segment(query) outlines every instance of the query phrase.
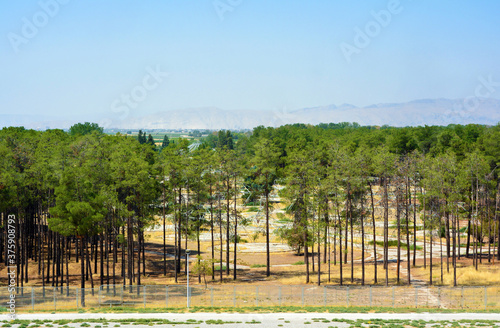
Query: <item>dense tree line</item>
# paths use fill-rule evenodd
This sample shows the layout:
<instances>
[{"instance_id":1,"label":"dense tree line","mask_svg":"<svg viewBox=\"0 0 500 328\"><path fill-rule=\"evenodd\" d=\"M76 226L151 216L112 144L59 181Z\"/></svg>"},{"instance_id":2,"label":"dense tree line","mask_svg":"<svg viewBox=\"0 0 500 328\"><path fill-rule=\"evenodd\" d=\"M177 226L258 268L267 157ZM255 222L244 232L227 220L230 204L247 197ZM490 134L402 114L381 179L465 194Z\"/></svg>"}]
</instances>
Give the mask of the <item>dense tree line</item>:
<instances>
[{"instance_id":1,"label":"dense tree line","mask_svg":"<svg viewBox=\"0 0 500 328\"><path fill-rule=\"evenodd\" d=\"M80 262L80 286L103 284L139 284L146 273L145 229L155 223L163 224L163 275L174 274L175 281L188 264L182 260L188 239L196 240L200 254L200 233L210 231L212 279L223 279L223 263L226 275L236 278L238 228L251 223L239 213L237 203L262 204L265 224L267 275L271 275L269 219L273 210L270 197L278 185L284 187L279 194L286 201L286 218L290 222L275 231L304 257L307 283L311 280L310 271L317 273L319 285L322 271L328 270L329 281L332 263L340 267L340 285L347 280L354 282L354 242L361 244L362 284L366 283L364 254L371 246L377 259L377 244L383 246L383 269L388 283L389 249L395 241L397 252L397 279L399 284L401 264L405 258L408 274L415 264L417 231L423 229L424 265L429 267L429 283L433 283L433 247L441 247L441 281L444 268L455 273L457 260L464 256L472 257L476 268L479 262L500 258L499 192L500 126L461 125L396 128L362 127L355 123L323 124L316 126L297 124L273 128L257 127L250 134L219 130L202 139L199 147L189 149L189 141L181 139L174 142L165 137L160 148L141 131L138 138L105 135L98 125L87 123L74 125L67 133L61 130L36 131L13 127L0 130L0 213L0 262L7 264L6 221L9 213L17 216L18 285L29 283L29 266L36 266L43 285L61 286L70 282L68 265L73 261ZM174 245L166 245L166 227L170 222L174 227ZM383 218L383 240L377 240L376 217ZM343 277L343 267L350 262L350 277ZM372 261L375 273L373 280L377 284L377 261ZM466 232L466 241L460 240L460 229ZM215 263L220 263L219 278L215 274ZM466 242L466 252L462 253L459 245ZM174 261L167 260L169 247ZM97 272L99 283L92 280Z\"/></svg>"}]
</instances>

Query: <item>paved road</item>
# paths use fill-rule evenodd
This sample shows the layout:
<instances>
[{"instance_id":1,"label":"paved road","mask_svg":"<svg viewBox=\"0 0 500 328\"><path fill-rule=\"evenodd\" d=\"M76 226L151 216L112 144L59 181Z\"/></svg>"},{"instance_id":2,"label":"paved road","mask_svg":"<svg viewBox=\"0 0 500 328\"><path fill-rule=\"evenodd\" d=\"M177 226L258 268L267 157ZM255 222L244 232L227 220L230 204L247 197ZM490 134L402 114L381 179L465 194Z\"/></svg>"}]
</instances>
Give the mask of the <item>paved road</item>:
<instances>
[{"instance_id":1,"label":"paved road","mask_svg":"<svg viewBox=\"0 0 500 328\"><path fill-rule=\"evenodd\" d=\"M88 319L135 319L148 318L167 319L171 321L184 322L190 319L198 321L198 323L182 324L183 327L238 327L281 327L285 328L304 327L349 327L346 323L331 321L335 319L366 320L380 319L387 320L424 320L428 321L487 320L497 321L495 325L500 326L500 314L496 313L382 313L293 313L267 313L263 314L241 313L106 313L102 314L96 313L64 313L44 314L19 314L18 319L33 320ZM206 320L223 320L226 324L207 324ZM151 328L146 325L134 325L134 328ZM0 320L7 320L7 315L0 315ZM79 327L79 324L71 324L70 327ZM161 327L171 327L174 325L161 325ZM115 326L110 323L110 327Z\"/></svg>"}]
</instances>

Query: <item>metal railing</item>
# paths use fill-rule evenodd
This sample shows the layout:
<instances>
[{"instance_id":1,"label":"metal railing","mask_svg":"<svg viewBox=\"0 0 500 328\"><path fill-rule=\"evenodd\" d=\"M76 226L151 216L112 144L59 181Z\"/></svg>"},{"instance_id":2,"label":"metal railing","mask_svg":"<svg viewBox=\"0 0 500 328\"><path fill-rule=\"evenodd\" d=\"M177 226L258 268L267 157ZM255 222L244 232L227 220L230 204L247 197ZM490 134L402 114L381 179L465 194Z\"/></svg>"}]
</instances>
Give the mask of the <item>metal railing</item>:
<instances>
[{"instance_id":1,"label":"metal railing","mask_svg":"<svg viewBox=\"0 0 500 328\"><path fill-rule=\"evenodd\" d=\"M103 285L98 288L54 287L17 287L16 292L16 311L56 310L87 308L111 307L115 306L151 308L174 308L186 307L189 299L190 306L211 307L293 306L378 307L398 307L460 309L500 309L500 286L474 287L393 286L395 287L367 286L262 285L258 286L252 285L192 285L188 296L186 285L152 285L144 286ZM7 287L0 287L0 308L9 300L10 295Z\"/></svg>"}]
</instances>

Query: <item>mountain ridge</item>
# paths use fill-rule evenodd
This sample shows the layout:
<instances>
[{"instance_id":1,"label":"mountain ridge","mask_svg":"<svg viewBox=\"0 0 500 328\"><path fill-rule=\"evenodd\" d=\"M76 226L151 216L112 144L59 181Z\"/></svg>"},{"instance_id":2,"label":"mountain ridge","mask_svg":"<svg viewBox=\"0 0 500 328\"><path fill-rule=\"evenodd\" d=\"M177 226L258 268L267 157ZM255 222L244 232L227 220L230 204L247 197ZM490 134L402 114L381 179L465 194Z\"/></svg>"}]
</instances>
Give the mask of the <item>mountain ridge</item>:
<instances>
[{"instance_id":1,"label":"mountain ridge","mask_svg":"<svg viewBox=\"0 0 500 328\"><path fill-rule=\"evenodd\" d=\"M215 107L190 108L178 110L162 111L135 117L129 116L123 119L113 118L106 118L106 114L101 115L101 119L93 120L105 128L126 129L207 129L211 130L226 129L236 130L251 129L260 125L275 127L287 124L301 123L316 125L320 123L356 122L362 125L373 125L408 126L431 125L466 124L472 123L490 125L494 125L500 122L500 99L490 98L476 98L476 108L470 108L463 99L452 99L439 98L435 99L419 99L402 103L381 103L360 107L350 104L344 104L337 106L333 104L288 110L227 110ZM39 118L32 122L24 122L27 128L43 129L47 127L68 129L72 124L81 121L75 119L43 120ZM90 117L86 121L93 121Z\"/></svg>"}]
</instances>

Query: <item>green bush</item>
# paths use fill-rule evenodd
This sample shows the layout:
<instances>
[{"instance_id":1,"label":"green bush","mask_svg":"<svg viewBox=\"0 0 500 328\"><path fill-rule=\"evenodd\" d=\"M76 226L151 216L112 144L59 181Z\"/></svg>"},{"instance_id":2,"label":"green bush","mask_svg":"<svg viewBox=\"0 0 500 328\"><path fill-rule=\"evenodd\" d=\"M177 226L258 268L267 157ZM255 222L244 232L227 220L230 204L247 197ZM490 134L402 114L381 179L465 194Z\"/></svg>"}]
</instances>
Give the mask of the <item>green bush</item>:
<instances>
[{"instance_id":1,"label":"green bush","mask_svg":"<svg viewBox=\"0 0 500 328\"><path fill-rule=\"evenodd\" d=\"M266 267L268 266L265 264L253 264L249 267L253 268L257 268Z\"/></svg>"}]
</instances>

